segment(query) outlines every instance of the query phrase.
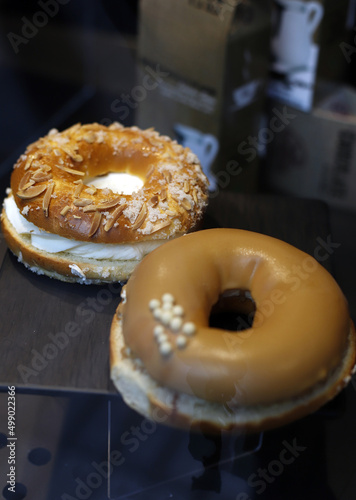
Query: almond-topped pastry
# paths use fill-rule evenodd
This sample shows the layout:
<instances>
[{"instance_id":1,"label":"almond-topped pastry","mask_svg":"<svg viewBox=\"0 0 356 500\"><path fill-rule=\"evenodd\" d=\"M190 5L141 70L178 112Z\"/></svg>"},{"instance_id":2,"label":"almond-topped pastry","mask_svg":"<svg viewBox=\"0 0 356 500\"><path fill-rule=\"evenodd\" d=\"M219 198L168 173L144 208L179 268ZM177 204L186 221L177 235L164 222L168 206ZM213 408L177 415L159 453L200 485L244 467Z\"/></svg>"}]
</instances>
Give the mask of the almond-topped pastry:
<instances>
[{"instance_id":1,"label":"almond-topped pastry","mask_svg":"<svg viewBox=\"0 0 356 500\"><path fill-rule=\"evenodd\" d=\"M196 229L203 216L208 196L208 181L203 173L198 159L188 148L184 148L166 136L162 136L152 129L142 130L136 127L125 128L117 122L107 127L98 124L76 125L62 132L51 130L47 135L30 145L14 166L11 178L11 188L4 202L1 218L2 229L10 249L30 270L66 281L86 283L99 283L126 280L142 257L163 243Z\"/></svg>"},{"instance_id":2,"label":"almond-topped pastry","mask_svg":"<svg viewBox=\"0 0 356 500\"><path fill-rule=\"evenodd\" d=\"M210 229L196 232L167 243L144 258L124 287L122 300L113 319L111 331L111 376L120 393L129 405L148 418L157 419L165 413L165 423L172 425L215 429L257 431L281 425L311 413L336 395L350 380L355 364L355 331L344 295L333 278L315 259L287 243L261 234L235 229ZM252 325L241 332L210 326L210 313L217 309L253 317Z\"/></svg>"}]
</instances>

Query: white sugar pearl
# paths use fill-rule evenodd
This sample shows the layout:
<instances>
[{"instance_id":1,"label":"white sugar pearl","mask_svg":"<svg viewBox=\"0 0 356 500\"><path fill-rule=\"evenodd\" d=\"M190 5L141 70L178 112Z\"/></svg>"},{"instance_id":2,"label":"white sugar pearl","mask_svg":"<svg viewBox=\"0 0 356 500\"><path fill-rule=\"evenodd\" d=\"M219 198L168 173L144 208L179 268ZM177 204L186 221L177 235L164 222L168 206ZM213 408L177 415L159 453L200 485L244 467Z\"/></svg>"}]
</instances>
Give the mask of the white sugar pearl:
<instances>
[{"instance_id":1,"label":"white sugar pearl","mask_svg":"<svg viewBox=\"0 0 356 500\"><path fill-rule=\"evenodd\" d=\"M179 317L173 317L170 323L170 327L173 331L178 332L180 329L183 323L181 318Z\"/></svg>"},{"instance_id":2,"label":"white sugar pearl","mask_svg":"<svg viewBox=\"0 0 356 500\"><path fill-rule=\"evenodd\" d=\"M161 344L165 342L169 342L167 341L169 340L167 334L163 333L162 333L158 335L157 335L156 339L159 344Z\"/></svg>"},{"instance_id":3,"label":"white sugar pearl","mask_svg":"<svg viewBox=\"0 0 356 500\"><path fill-rule=\"evenodd\" d=\"M170 302L163 302L162 309L165 310L172 311L172 303Z\"/></svg>"},{"instance_id":4,"label":"white sugar pearl","mask_svg":"<svg viewBox=\"0 0 356 500\"><path fill-rule=\"evenodd\" d=\"M192 322L186 322L183 326L182 331L185 335L189 336L194 335L196 331L196 327L194 323Z\"/></svg>"},{"instance_id":5,"label":"white sugar pearl","mask_svg":"<svg viewBox=\"0 0 356 500\"><path fill-rule=\"evenodd\" d=\"M179 349L182 349L186 347L187 343L187 338L183 335L178 335L176 340L176 344Z\"/></svg>"},{"instance_id":6,"label":"white sugar pearl","mask_svg":"<svg viewBox=\"0 0 356 500\"><path fill-rule=\"evenodd\" d=\"M168 302L173 304L174 303L174 299L173 295L169 293L165 293L162 297L162 301L164 302Z\"/></svg>"},{"instance_id":7,"label":"white sugar pearl","mask_svg":"<svg viewBox=\"0 0 356 500\"><path fill-rule=\"evenodd\" d=\"M151 311L160 307L160 301L157 299L151 299L149 303L149 307Z\"/></svg>"},{"instance_id":8,"label":"white sugar pearl","mask_svg":"<svg viewBox=\"0 0 356 500\"><path fill-rule=\"evenodd\" d=\"M164 334L164 327L161 325L156 325L154 328L153 332L155 337L157 338L160 335Z\"/></svg>"},{"instance_id":9,"label":"white sugar pearl","mask_svg":"<svg viewBox=\"0 0 356 500\"><path fill-rule=\"evenodd\" d=\"M169 325L172 319L172 315L171 311L167 310L164 311L163 310L160 318L163 324L167 326Z\"/></svg>"},{"instance_id":10,"label":"white sugar pearl","mask_svg":"<svg viewBox=\"0 0 356 500\"><path fill-rule=\"evenodd\" d=\"M184 314L184 310L182 306L181 305L177 305L175 306L174 306L172 311L175 316L183 316Z\"/></svg>"},{"instance_id":11,"label":"white sugar pearl","mask_svg":"<svg viewBox=\"0 0 356 500\"><path fill-rule=\"evenodd\" d=\"M163 312L160 308L155 308L153 311L153 315L155 319L160 320L161 320L161 319Z\"/></svg>"},{"instance_id":12,"label":"white sugar pearl","mask_svg":"<svg viewBox=\"0 0 356 500\"><path fill-rule=\"evenodd\" d=\"M165 357L169 356L172 352L173 351L172 346L169 342L162 342L159 346L159 351L161 355Z\"/></svg>"}]
</instances>

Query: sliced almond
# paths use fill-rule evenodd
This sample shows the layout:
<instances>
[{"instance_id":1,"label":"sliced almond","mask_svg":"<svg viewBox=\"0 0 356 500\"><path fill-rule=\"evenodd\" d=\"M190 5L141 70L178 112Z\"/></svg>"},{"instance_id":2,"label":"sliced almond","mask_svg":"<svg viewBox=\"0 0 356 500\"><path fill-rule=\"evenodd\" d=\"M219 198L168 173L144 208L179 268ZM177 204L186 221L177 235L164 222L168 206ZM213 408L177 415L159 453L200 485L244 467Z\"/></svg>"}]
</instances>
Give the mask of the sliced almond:
<instances>
[{"instance_id":1,"label":"sliced almond","mask_svg":"<svg viewBox=\"0 0 356 500\"><path fill-rule=\"evenodd\" d=\"M32 179L36 182L42 182L47 181L53 178L52 174L47 174L42 171L43 172L38 172L32 175Z\"/></svg>"},{"instance_id":2,"label":"sliced almond","mask_svg":"<svg viewBox=\"0 0 356 500\"><path fill-rule=\"evenodd\" d=\"M47 172L44 171L41 165L39 165L36 170L32 172L32 177L40 174L42 175ZM32 166L36 167L35 163L36 163L38 162L33 162Z\"/></svg>"},{"instance_id":3,"label":"sliced almond","mask_svg":"<svg viewBox=\"0 0 356 500\"><path fill-rule=\"evenodd\" d=\"M131 227L134 230L138 229L143 223L145 219L147 212L147 208L146 203L143 203L143 204L139 213L134 223Z\"/></svg>"},{"instance_id":4,"label":"sliced almond","mask_svg":"<svg viewBox=\"0 0 356 500\"><path fill-rule=\"evenodd\" d=\"M94 143L96 138L95 134L92 132L88 132L83 136L83 140L90 144Z\"/></svg>"},{"instance_id":5,"label":"sliced almond","mask_svg":"<svg viewBox=\"0 0 356 500\"><path fill-rule=\"evenodd\" d=\"M68 128L65 132L66 135L69 136L75 132L78 131L81 126L81 123L77 123Z\"/></svg>"},{"instance_id":6,"label":"sliced almond","mask_svg":"<svg viewBox=\"0 0 356 500\"><path fill-rule=\"evenodd\" d=\"M85 192L91 195L96 195L94 194L98 191L97 190L93 185L93 187L89 187L85 189Z\"/></svg>"},{"instance_id":7,"label":"sliced almond","mask_svg":"<svg viewBox=\"0 0 356 500\"><path fill-rule=\"evenodd\" d=\"M171 221L166 221L164 222L158 223L154 225L153 229L151 230L149 234L152 234L165 228L171 225Z\"/></svg>"},{"instance_id":8,"label":"sliced almond","mask_svg":"<svg viewBox=\"0 0 356 500\"><path fill-rule=\"evenodd\" d=\"M70 168L65 166L61 166L57 164L56 167L66 172L70 173L74 175L78 175L83 176L86 174L84 172L73 169Z\"/></svg>"},{"instance_id":9,"label":"sliced almond","mask_svg":"<svg viewBox=\"0 0 356 500\"><path fill-rule=\"evenodd\" d=\"M153 173L154 169L154 165L152 165L149 169L147 173L146 174L146 178L148 179Z\"/></svg>"},{"instance_id":10,"label":"sliced almond","mask_svg":"<svg viewBox=\"0 0 356 500\"><path fill-rule=\"evenodd\" d=\"M128 205L124 204L116 208L112 214L111 213L111 217L107 222L104 227L104 229L106 232L110 230L113 226L118 218L127 206Z\"/></svg>"},{"instance_id":11,"label":"sliced almond","mask_svg":"<svg viewBox=\"0 0 356 500\"><path fill-rule=\"evenodd\" d=\"M185 193L188 194L190 190L190 188L189 181L185 181L184 184L184 188L183 188Z\"/></svg>"},{"instance_id":12,"label":"sliced almond","mask_svg":"<svg viewBox=\"0 0 356 500\"><path fill-rule=\"evenodd\" d=\"M77 219L81 219L81 217L76 215L73 215L73 218Z\"/></svg>"},{"instance_id":13,"label":"sliced almond","mask_svg":"<svg viewBox=\"0 0 356 500\"><path fill-rule=\"evenodd\" d=\"M17 192L17 196L22 199L30 199L38 196L42 193L47 189L47 185L38 185L36 186L31 186L26 189L26 191L19 191Z\"/></svg>"},{"instance_id":14,"label":"sliced almond","mask_svg":"<svg viewBox=\"0 0 356 500\"><path fill-rule=\"evenodd\" d=\"M149 203L153 206L151 207L156 207L159 201L159 197L156 195L155 195L150 198Z\"/></svg>"},{"instance_id":15,"label":"sliced almond","mask_svg":"<svg viewBox=\"0 0 356 500\"><path fill-rule=\"evenodd\" d=\"M192 207L190 201L186 198L184 198L181 202L182 207L186 210L188 211L192 209Z\"/></svg>"},{"instance_id":16,"label":"sliced almond","mask_svg":"<svg viewBox=\"0 0 356 500\"><path fill-rule=\"evenodd\" d=\"M178 198L174 196L170 195L170 196L177 204L176 209L179 213L184 215L187 209L183 208L183 204L182 201L178 200Z\"/></svg>"},{"instance_id":17,"label":"sliced almond","mask_svg":"<svg viewBox=\"0 0 356 500\"><path fill-rule=\"evenodd\" d=\"M82 210L83 212L84 213L97 211L97 206L93 204L91 205L84 206Z\"/></svg>"},{"instance_id":18,"label":"sliced almond","mask_svg":"<svg viewBox=\"0 0 356 500\"><path fill-rule=\"evenodd\" d=\"M192 195L194 200L195 204L197 204L198 200L197 192L196 189L193 189Z\"/></svg>"},{"instance_id":19,"label":"sliced almond","mask_svg":"<svg viewBox=\"0 0 356 500\"><path fill-rule=\"evenodd\" d=\"M85 207L89 205L93 204L93 200L89 199L79 198L81 199L74 200L73 203L76 207Z\"/></svg>"},{"instance_id":20,"label":"sliced almond","mask_svg":"<svg viewBox=\"0 0 356 500\"><path fill-rule=\"evenodd\" d=\"M81 155L77 153L75 153L72 157L73 160L77 162L82 162L83 160L83 159L82 155Z\"/></svg>"},{"instance_id":21,"label":"sliced almond","mask_svg":"<svg viewBox=\"0 0 356 500\"><path fill-rule=\"evenodd\" d=\"M96 143L100 144L104 142L104 135L101 131L97 131L99 132L95 134L96 138Z\"/></svg>"},{"instance_id":22,"label":"sliced almond","mask_svg":"<svg viewBox=\"0 0 356 500\"><path fill-rule=\"evenodd\" d=\"M54 182L53 182L49 184L48 185L43 200L42 205L45 216L46 217L48 217L49 203L50 205L51 196L53 192L54 188Z\"/></svg>"},{"instance_id":23,"label":"sliced almond","mask_svg":"<svg viewBox=\"0 0 356 500\"><path fill-rule=\"evenodd\" d=\"M68 205L67 205L61 210L60 215L65 216L70 210L70 206Z\"/></svg>"},{"instance_id":24,"label":"sliced almond","mask_svg":"<svg viewBox=\"0 0 356 500\"><path fill-rule=\"evenodd\" d=\"M31 174L31 172L29 171L24 174L24 175L21 179L19 183L18 188L20 191L24 189L24 187L28 182L30 178Z\"/></svg>"},{"instance_id":25,"label":"sliced almond","mask_svg":"<svg viewBox=\"0 0 356 500\"><path fill-rule=\"evenodd\" d=\"M172 175L170 171L164 171L163 174L168 184L169 183L172 181Z\"/></svg>"},{"instance_id":26,"label":"sliced almond","mask_svg":"<svg viewBox=\"0 0 356 500\"><path fill-rule=\"evenodd\" d=\"M26 161L24 168L25 171L29 169L30 168L32 163L35 158L35 156L33 155L29 155Z\"/></svg>"},{"instance_id":27,"label":"sliced almond","mask_svg":"<svg viewBox=\"0 0 356 500\"><path fill-rule=\"evenodd\" d=\"M103 210L107 209L112 208L119 204L121 198L116 198L109 201L101 203L98 204L97 207L99 210Z\"/></svg>"},{"instance_id":28,"label":"sliced almond","mask_svg":"<svg viewBox=\"0 0 356 500\"><path fill-rule=\"evenodd\" d=\"M160 193L160 197L162 201L165 201L167 198L167 190L166 188L162 188L162 189Z\"/></svg>"},{"instance_id":29,"label":"sliced almond","mask_svg":"<svg viewBox=\"0 0 356 500\"><path fill-rule=\"evenodd\" d=\"M102 214L99 212L95 212L91 226L89 233L89 237L91 237L95 234L99 227L101 222Z\"/></svg>"},{"instance_id":30,"label":"sliced almond","mask_svg":"<svg viewBox=\"0 0 356 500\"><path fill-rule=\"evenodd\" d=\"M72 149L66 146L62 146L61 149L72 159L77 162L82 162L84 158L73 149Z\"/></svg>"},{"instance_id":31,"label":"sliced almond","mask_svg":"<svg viewBox=\"0 0 356 500\"><path fill-rule=\"evenodd\" d=\"M23 186L22 191L27 191L25 190L29 188L29 187L34 185L35 184L36 184L34 180L31 179Z\"/></svg>"},{"instance_id":32,"label":"sliced almond","mask_svg":"<svg viewBox=\"0 0 356 500\"><path fill-rule=\"evenodd\" d=\"M111 123L108 128L111 130L120 130L124 128L124 126L120 123L115 121Z\"/></svg>"},{"instance_id":33,"label":"sliced almond","mask_svg":"<svg viewBox=\"0 0 356 500\"><path fill-rule=\"evenodd\" d=\"M22 190L24 191L28 189L29 187L34 185L35 183L35 181L31 179L32 180L30 180L23 186Z\"/></svg>"},{"instance_id":34,"label":"sliced almond","mask_svg":"<svg viewBox=\"0 0 356 500\"><path fill-rule=\"evenodd\" d=\"M178 205L177 209L180 214L185 215L186 211L184 208L179 205Z\"/></svg>"},{"instance_id":35,"label":"sliced almond","mask_svg":"<svg viewBox=\"0 0 356 500\"><path fill-rule=\"evenodd\" d=\"M80 181L76 183L76 188L74 193L74 197L79 197L84 186L83 182L81 181L83 180L78 180Z\"/></svg>"},{"instance_id":36,"label":"sliced almond","mask_svg":"<svg viewBox=\"0 0 356 500\"><path fill-rule=\"evenodd\" d=\"M160 149L162 149L164 146L161 141L162 140L156 140L155 138L151 137L149 137L149 140L152 146L156 147Z\"/></svg>"}]
</instances>

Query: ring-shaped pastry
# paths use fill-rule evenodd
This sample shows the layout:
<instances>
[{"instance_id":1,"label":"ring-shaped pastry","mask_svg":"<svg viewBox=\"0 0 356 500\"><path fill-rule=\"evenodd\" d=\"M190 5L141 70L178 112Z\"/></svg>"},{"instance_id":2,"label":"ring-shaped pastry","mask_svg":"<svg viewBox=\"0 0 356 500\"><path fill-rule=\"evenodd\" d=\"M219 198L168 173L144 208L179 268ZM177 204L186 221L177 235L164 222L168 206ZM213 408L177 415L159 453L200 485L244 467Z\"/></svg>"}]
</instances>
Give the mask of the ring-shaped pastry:
<instances>
[{"instance_id":1,"label":"ring-shaped pastry","mask_svg":"<svg viewBox=\"0 0 356 500\"><path fill-rule=\"evenodd\" d=\"M77 124L62 132L51 130L48 135L31 144L15 164L11 179L11 191L5 202L2 214L2 228L10 248L30 269L68 281L77 281L86 283L121 280L127 278L142 257L161 243L196 229L206 208L208 183L197 158L190 150L151 129L141 130L136 127L125 128L117 122L108 127L97 124L83 125ZM142 186L127 194L113 191L110 184L103 188L96 187L94 181L108 174L125 174L140 180ZM47 244L36 241L47 237Z\"/></svg>"},{"instance_id":2,"label":"ring-shaped pastry","mask_svg":"<svg viewBox=\"0 0 356 500\"><path fill-rule=\"evenodd\" d=\"M119 306L112 325L111 338L112 378L127 402L144 415L153 418L158 407L167 412L167 424L201 423L220 428L241 428L257 430L285 423L313 411L338 393L350 379L350 374L355 364L355 330L350 319L346 300L332 276L312 257L284 242L264 235L236 229L212 229L198 232L168 243L147 256L135 271L125 287L124 299ZM246 291L251 294L255 309L252 326L242 331L231 331L209 326L210 311L226 297L238 292L246 299ZM240 305L236 312L248 309Z\"/></svg>"}]
</instances>

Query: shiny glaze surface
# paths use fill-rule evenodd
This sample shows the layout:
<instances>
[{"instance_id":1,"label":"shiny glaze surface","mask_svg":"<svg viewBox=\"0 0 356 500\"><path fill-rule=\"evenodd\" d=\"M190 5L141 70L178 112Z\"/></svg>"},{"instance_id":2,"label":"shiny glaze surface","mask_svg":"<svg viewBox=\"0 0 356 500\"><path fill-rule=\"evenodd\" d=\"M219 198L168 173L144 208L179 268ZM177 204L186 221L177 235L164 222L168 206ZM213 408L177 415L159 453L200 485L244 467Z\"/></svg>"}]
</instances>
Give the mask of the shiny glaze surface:
<instances>
[{"instance_id":1,"label":"shiny glaze surface","mask_svg":"<svg viewBox=\"0 0 356 500\"><path fill-rule=\"evenodd\" d=\"M256 233L233 229L213 229L198 232L165 244L147 256L135 270L126 287L126 301L122 306L124 335L126 343L134 355L141 359L149 374L164 386L208 400L235 405L269 404L304 394L326 379L338 365L346 349L350 325L347 302L333 277L312 257L279 240ZM184 309L184 320L194 322L198 330L184 349L175 349L168 358L160 354L153 333L156 322L149 308L150 300L159 298L169 292ZM250 291L257 307L252 328L239 332L209 328L210 311L222 292L229 289L246 289ZM174 338L174 333L168 331L169 338Z\"/></svg>"},{"instance_id":2,"label":"shiny glaze surface","mask_svg":"<svg viewBox=\"0 0 356 500\"><path fill-rule=\"evenodd\" d=\"M117 122L107 127L97 124L82 125L78 124L62 132L53 130L46 136L31 144L15 164L11 179L11 188L20 211L28 220L46 231L76 240L106 243L121 243L153 239L166 239L183 234L194 228L201 218L207 202L207 180L202 171L198 159L188 148L184 148L166 136L160 136L154 129L141 130L136 127L125 128ZM111 172L126 173L140 177L144 183L142 188L130 195L117 195L109 189L90 189L85 183L87 179ZM107 223L113 218L113 224L108 228ZM35 197L30 194L38 192Z\"/></svg>"}]
</instances>

